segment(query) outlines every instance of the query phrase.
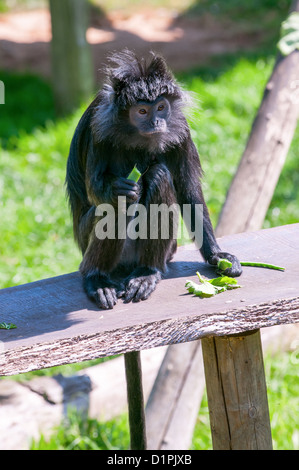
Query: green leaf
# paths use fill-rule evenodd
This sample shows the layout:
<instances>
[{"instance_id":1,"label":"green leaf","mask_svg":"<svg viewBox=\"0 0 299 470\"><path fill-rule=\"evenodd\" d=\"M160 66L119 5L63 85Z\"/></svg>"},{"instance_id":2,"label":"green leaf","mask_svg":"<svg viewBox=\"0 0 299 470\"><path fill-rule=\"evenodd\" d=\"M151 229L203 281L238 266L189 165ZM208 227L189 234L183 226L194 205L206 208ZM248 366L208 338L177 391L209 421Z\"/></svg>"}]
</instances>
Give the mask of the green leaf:
<instances>
[{"instance_id":1,"label":"green leaf","mask_svg":"<svg viewBox=\"0 0 299 470\"><path fill-rule=\"evenodd\" d=\"M209 280L210 283L216 286L226 286L237 285L238 283L238 281L234 278L227 276L222 276Z\"/></svg>"},{"instance_id":2,"label":"green leaf","mask_svg":"<svg viewBox=\"0 0 299 470\"><path fill-rule=\"evenodd\" d=\"M17 328L15 324L11 323L2 322L1 324L0 322L0 329L4 329L8 330Z\"/></svg>"},{"instance_id":3,"label":"green leaf","mask_svg":"<svg viewBox=\"0 0 299 470\"><path fill-rule=\"evenodd\" d=\"M202 277L200 273L196 272L197 275L200 282L200 285L191 280L187 280L185 286L187 288L188 292L200 297L211 297L215 295L224 291L242 287L238 283L236 279L228 276L223 276L216 278L208 280Z\"/></svg>"},{"instance_id":4,"label":"green leaf","mask_svg":"<svg viewBox=\"0 0 299 470\"><path fill-rule=\"evenodd\" d=\"M224 258L219 260L217 264L217 268L221 271L225 271L227 269L232 267L232 263L228 260Z\"/></svg>"},{"instance_id":5,"label":"green leaf","mask_svg":"<svg viewBox=\"0 0 299 470\"><path fill-rule=\"evenodd\" d=\"M129 179L137 183L141 175L141 174L137 168L136 165L135 165L133 169L127 178L128 179Z\"/></svg>"},{"instance_id":6,"label":"green leaf","mask_svg":"<svg viewBox=\"0 0 299 470\"><path fill-rule=\"evenodd\" d=\"M192 281L188 280L187 281L185 285L188 291L196 296L203 297L210 297L214 296L218 292L217 288L216 288L209 283L205 281L200 284L198 284Z\"/></svg>"}]
</instances>

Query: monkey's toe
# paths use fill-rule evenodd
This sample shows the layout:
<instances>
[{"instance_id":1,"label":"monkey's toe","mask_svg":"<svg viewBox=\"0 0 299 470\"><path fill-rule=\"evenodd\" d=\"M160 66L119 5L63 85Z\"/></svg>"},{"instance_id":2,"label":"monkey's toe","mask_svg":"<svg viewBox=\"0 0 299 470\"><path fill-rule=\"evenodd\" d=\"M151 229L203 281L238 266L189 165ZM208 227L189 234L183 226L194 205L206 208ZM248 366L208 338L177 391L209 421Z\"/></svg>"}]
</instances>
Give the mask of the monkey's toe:
<instances>
[{"instance_id":1,"label":"monkey's toe","mask_svg":"<svg viewBox=\"0 0 299 470\"><path fill-rule=\"evenodd\" d=\"M95 296L95 300L97 305L101 308L106 309L113 309L114 306L117 302L117 296L116 291L114 288L106 287L105 288L101 288L97 289Z\"/></svg>"},{"instance_id":2,"label":"monkey's toe","mask_svg":"<svg viewBox=\"0 0 299 470\"><path fill-rule=\"evenodd\" d=\"M148 276L144 276L135 278L130 280L127 285L124 297L124 302L127 303L131 301L135 302L139 302L141 300L146 300L155 289L157 282L157 278L153 275Z\"/></svg>"}]
</instances>

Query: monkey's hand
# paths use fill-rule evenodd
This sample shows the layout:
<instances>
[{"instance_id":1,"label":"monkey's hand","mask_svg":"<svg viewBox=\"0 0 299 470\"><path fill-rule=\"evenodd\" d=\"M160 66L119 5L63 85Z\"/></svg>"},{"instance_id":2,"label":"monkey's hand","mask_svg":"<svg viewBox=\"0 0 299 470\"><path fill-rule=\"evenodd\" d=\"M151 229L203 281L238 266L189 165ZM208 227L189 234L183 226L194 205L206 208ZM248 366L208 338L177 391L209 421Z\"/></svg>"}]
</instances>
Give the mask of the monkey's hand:
<instances>
[{"instance_id":1,"label":"monkey's hand","mask_svg":"<svg viewBox=\"0 0 299 470\"><path fill-rule=\"evenodd\" d=\"M206 260L212 265L217 265L217 264L219 260L224 258L228 260L232 263L232 267L227 269L223 272L225 275L233 277L237 277L241 275L242 273L242 268L239 261L236 256L233 255L225 252L219 252L217 253L212 255Z\"/></svg>"},{"instance_id":2,"label":"monkey's hand","mask_svg":"<svg viewBox=\"0 0 299 470\"><path fill-rule=\"evenodd\" d=\"M137 268L128 279L126 283L124 295L124 302L127 303L131 301L135 302L139 302L141 300L146 300L155 289L157 284L161 278L161 273L155 269L147 268Z\"/></svg>"},{"instance_id":3,"label":"monkey's hand","mask_svg":"<svg viewBox=\"0 0 299 470\"><path fill-rule=\"evenodd\" d=\"M117 204L119 196L125 196L128 203L133 203L137 201L139 197L139 188L138 184L131 180L129 180L123 177L116 177L112 182L111 188L112 190L112 203Z\"/></svg>"}]
</instances>

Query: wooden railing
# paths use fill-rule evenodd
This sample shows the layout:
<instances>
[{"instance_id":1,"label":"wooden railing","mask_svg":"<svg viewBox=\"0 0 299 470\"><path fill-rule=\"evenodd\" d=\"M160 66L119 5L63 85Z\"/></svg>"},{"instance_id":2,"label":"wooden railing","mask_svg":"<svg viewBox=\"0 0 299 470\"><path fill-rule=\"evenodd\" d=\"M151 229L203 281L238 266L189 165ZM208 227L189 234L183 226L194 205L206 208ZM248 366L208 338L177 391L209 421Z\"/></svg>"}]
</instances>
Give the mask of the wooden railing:
<instances>
[{"instance_id":1,"label":"wooden railing","mask_svg":"<svg viewBox=\"0 0 299 470\"><path fill-rule=\"evenodd\" d=\"M127 354L154 347L202 339L202 344L213 444L214 449L271 449L271 434L259 328L299 322L299 292L298 288L299 268L299 224L286 226L224 237L219 242L223 250L233 252L243 261L262 261L285 266L284 272L252 267L245 268L239 281L243 288L225 292L209 299L201 299L188 294L185 288L186 279L196 278L195 272L199 270L204 276L215 277L215 270L203 262L193 245L179 249L169 267L168 273L148 300L140 303L123 304L121 299L113 310L99 311L83 292L80 275L75 273L0 290L0 311L1 321L14 323L18 328L10 330L0 330L1 351L0 360L0 375L6 376L63 364L68 364L118 354L125 354L128 386L128 396L132 419L130 423L132 448L146 448L146 424L144 418L141 380L142 376L138 353Z\"/></svg>"}]
</instances>

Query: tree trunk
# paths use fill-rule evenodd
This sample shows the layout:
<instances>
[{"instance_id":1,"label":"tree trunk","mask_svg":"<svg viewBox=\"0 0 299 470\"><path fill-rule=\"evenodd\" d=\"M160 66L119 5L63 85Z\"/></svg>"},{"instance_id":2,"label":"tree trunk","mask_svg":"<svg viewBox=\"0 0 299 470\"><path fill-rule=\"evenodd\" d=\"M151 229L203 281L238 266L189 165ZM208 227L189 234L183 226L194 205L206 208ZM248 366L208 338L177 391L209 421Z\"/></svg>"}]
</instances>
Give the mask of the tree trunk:
<instances>
[{"instance_id":1,"label":"tree trunk","mask_svg":"<svg viewBox=\"0 0 299 470\"><path fill-rule=\"evenodd\" d=\"M262 103L253 124L251 133L244 153L230 188L219 218L218 225L216 230L217 236L227 235L244 231L253 231L261 228L289 149L296 127L299 114L299 51L295 51L286 57L279 57L277 61L271 77L266 87Z\"/></svg>"},{"instance_id":2,"label":"tree trunk","mask_svg":"<svg viewBox=\"0 0 299 470\"><path fill-rule=\"evenodd\" d=\"M50 0L50 5L52 28L52 65L54 94L58 113L63 114L70 112L84 100L89 99L93 92L94 84L94 74L90 47L86 39L86 32L88 24L88 2L85 0Z\"/></svg>"}]
</instances>

